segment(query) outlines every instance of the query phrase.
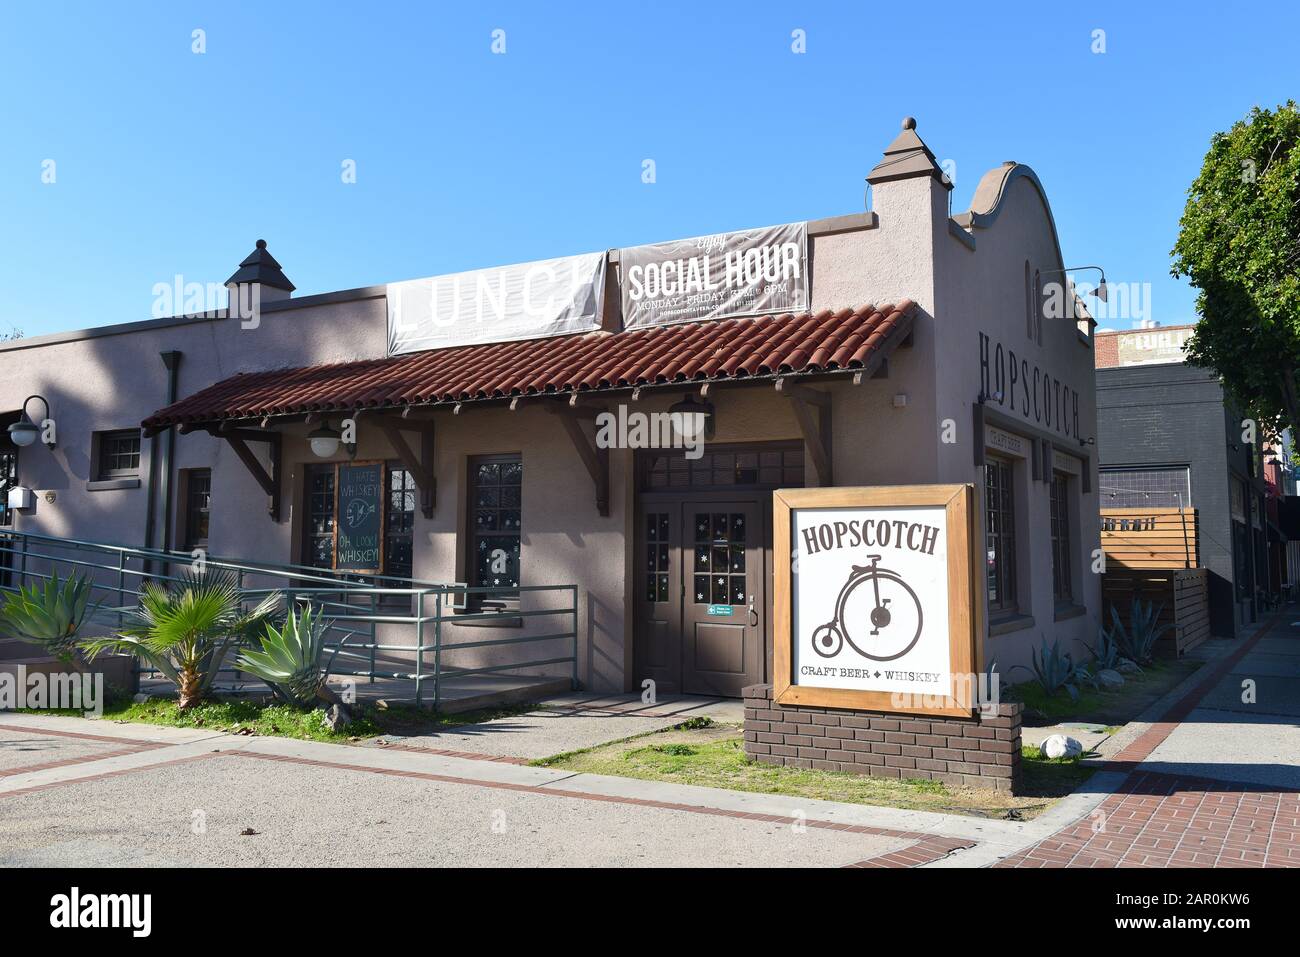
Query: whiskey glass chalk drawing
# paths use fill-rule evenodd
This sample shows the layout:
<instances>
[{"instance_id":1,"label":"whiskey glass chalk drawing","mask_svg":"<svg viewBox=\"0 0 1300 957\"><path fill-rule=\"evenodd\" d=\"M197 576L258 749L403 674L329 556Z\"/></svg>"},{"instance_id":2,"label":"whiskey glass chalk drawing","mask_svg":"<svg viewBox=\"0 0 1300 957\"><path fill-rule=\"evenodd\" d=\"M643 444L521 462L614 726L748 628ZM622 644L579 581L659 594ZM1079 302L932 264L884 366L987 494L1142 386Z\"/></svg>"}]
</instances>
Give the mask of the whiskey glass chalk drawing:
<instances>
[{"instance_id":1,"label":"whiskey glass chalk drawing","mask_svg":"<svg viewBox=\"0 0 1300 957\"><path fill-rule=\"evenodd\" d=\"M876 661L893 661L908 653L920 639L923 623L923 614L917 594L897 573L879 565L880 555L867 555L868 565L853 565L848 579L838 594L833 620L815 628L812 637L813 649L822 657L831 658L840 654L846 642L861 656Z\"/></svg>"}]
</instances>

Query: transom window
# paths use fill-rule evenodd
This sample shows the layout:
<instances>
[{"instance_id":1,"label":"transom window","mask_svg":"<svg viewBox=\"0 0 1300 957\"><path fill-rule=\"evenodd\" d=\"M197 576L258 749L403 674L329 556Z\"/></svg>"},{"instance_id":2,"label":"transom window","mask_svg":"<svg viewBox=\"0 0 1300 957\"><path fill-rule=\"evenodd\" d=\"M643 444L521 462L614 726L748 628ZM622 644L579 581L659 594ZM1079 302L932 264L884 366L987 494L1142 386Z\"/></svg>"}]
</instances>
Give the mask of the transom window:
<instances>
[{"instance_id":1,"label":"transom window","mask_svg":"<svg viewBox=\"0 0 1300 957\"><path fill-rule=\"evenodd\" d=\"M1052 476L1049 493L1054 595L1057 602L1069 602L1072 598L1071 555L1071 541L1069 513L1069 478L1066 474L1058 472Z\"/></svg>"},{"instance_id":2,"label":"transom window","mask_svg":"<svg viewBox=\"0 0 1300 957\"><path fill-rule=\"evenodd\" d=\"M520 578L523 461L519 455L479 456L470 461L471 532L469 542L471 551L467 563L470 585L491 587L498 590L476 598L516 597Z\"/></svg>"},{"instance_id":3,"label":"transom window","mask_svg":"<svg viewBox=\"0 0 1300 957\"><path fill-rule=\"evenodd\" d=\"M986 554L988 599L991 612L1012 612L1016 610L1016 573L1013 479L1013 468L1011 462L990 456L986 459L985 472Z\"/></svg>"},{"instance_id":4,"label":"transom window","mask_svg":"<svg viewBox=\"0 0 1300 957\"><path fill-rule=\"evenodd\" d=\"M693 600L695 604L742 604L746 603L745 546L747 534L745 516L739 513L713 512L694 514L693 535L694 560L693 565Z\"/></svg>"},{"instance_id":5,"label":"transom window","mask_svg":"<svg viewBox=\"0 0 1300 957\"><path fill-rule=\"evenodd\" d=\"M123 430L100 433L98 437L98 459L97 476L99 480L138 477L140 468L140 434L138 430Z\"/></svg>"},{"instance_id":6,"label":"transom window","mask_svg":"<svg viewBox=\"0 0 1300 957\"><path fill-rule=\"evenodd\" d=\"M681 450L647 453L643 459L641 485L646 491L682 488L701 489L747 487L802 487L804 478L804 462L802 445L795 445L787 448L744 450L722 450L706 451L698 459L687 459Z\"/></svg>"}]
</instances>

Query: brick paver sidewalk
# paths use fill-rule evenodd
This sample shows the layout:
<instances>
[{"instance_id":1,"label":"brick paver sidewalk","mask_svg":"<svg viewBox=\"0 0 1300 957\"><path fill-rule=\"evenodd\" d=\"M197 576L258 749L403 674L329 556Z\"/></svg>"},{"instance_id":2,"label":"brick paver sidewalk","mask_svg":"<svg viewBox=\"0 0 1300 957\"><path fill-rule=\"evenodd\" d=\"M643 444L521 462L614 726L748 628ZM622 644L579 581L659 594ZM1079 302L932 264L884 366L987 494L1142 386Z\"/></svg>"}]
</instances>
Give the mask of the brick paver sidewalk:
<instances>
[{"instance_id":1,"label":"brick paver sidewalk","mask_svg":"<svg viewBox=\"0 0 1300 957\"><path fill-rule=\"evenodd\" d=\"M1141 765L1275 624L1277 617L1260 628L1253 637L1216 666L1157 722L1103 767L1131 772L1117 793L1110 795L1086 818L999 862L995 867L1300 867L1300 791L1260 784L1209 779L1144 770Z\"/></svg>"}]
</instances>

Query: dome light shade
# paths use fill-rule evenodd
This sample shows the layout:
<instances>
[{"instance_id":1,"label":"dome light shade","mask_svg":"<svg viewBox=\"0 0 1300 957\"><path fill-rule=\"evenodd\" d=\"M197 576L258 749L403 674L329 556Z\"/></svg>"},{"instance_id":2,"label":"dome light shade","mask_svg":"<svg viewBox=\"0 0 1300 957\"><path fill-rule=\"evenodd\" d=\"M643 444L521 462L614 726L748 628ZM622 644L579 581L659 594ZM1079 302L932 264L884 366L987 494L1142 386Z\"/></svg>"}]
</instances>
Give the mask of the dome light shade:
<instances>
[{"instance_id":1,"label":"dome light shade","mask_svg":"<svg viewBox=\"0 0 1300 957\"><path fill-rule=\"evenodd\" d=\"M340 442L340 435L325 422L321 427L309 433L308 437L313 454L320 458L328 458L333 456L337 453Z\"/></svg>"},{"instance_id":2,"label":"dome light shade","mask_svg":"<svg viewBox=\"0 0 1300 957\"><path fill-rule=\"evenodd\" d=\"M36 440L39 434L39 428L24 414L20 420L11 424L8 428L8 432L10 439L15 446L22 447L31 446Z\"/></svg>"}]
</instances>

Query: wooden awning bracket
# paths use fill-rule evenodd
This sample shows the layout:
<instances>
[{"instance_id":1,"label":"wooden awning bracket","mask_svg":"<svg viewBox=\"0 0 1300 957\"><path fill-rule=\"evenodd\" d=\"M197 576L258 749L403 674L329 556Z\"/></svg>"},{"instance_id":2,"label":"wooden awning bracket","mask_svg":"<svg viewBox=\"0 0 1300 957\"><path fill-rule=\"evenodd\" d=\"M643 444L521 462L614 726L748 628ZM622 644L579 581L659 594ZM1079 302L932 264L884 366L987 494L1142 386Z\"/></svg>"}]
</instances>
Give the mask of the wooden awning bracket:
<instances>
[{"instance_id":1,"label":"wooden awning bracket","mask_svg":"<svg viewBox=\"0 0 1300 957\"><path fill-rule=\"evenodd\" d=\"M430 520L433 516L436 505L435 440L435 428L432 420L415 420L401 417L383 416L372 416L372 422L383 435L411 476L420 494L420 506L423 517ZM420 452L418 458L402 434L403 430L419 434Z\"/></svg>"},{"instance_id":2,"label":"wooden awning bracket","mask_svg":"<svg viewBox=\"0 0 1300 957\"><path fill-rule=\"evenodd\" d=\"M778 378L775 387L777 392L789 399L803 438L806 453L813 466L819 487L833 486L831 435L831 397L829 393L812 389L784 378Z\"/></svg>"},{"instance_id":3,"label":"wooden awning bracket","mask_svg":"<svg viewBox=\"0 0 1300 957\"><path fill-rule=\"evenodd\" d=\"M268 497L268 514L273 522L279 523L281 519L281 434L277 432L224 427L219 429L209 429L209 434L226 441L263 491ZM249 442L263 442L267 444L270 463L269 472L249 446Z\"/></svg>"},{"instance_id":4,"label":"wooden awning bracket","mask_svg":"<svg viewBox=\"0 0 1300 957\"><path fill-rule=\"evenodd\" d=\"M607 517L609 513L610 470L608 449L598 447L593 440L589 439L582 425L582 419L592 419L607 409L594 407L574 407L556 402L547 402L543 408L559 419L592 480L595 488L596 506L600 516Z\"/></svg>"}]
</instances>

